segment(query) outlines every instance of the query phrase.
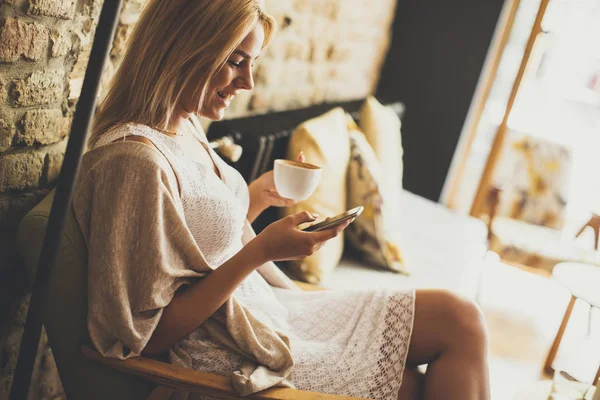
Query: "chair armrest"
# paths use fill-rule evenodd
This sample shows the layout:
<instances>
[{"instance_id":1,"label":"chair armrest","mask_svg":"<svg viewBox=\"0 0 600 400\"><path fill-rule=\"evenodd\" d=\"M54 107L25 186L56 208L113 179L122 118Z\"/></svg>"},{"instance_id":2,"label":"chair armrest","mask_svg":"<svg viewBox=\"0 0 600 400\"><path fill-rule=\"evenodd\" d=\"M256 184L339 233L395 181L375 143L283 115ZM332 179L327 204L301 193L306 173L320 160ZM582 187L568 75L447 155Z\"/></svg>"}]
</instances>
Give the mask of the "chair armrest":
<instances>
[{"instance_id":1,"label":"chair armrest","mask_svg":"<svg viewBox=\"0 0 600 400\"><path fill-rule=\"evenodd\" d=\"M166 363L143 357L135 357L124 360L106 357L86 346L82 346L81 351L87 358L123 372L135 375L160 385L176 389L224 399L240 399L239 395L233 390L228 377L198 371ZM272 388L246 397L247 399L320 400L353 400L358 398L303 391L286 388Z\"/></svg>"}]
</instances>

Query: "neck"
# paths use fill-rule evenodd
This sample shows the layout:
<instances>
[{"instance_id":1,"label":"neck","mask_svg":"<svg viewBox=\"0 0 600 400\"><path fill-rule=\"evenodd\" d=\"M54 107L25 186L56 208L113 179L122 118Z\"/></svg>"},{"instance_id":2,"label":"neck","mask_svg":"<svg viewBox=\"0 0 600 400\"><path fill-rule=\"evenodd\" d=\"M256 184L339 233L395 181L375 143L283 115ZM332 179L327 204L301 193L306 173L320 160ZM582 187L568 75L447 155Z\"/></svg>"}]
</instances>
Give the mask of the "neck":
<instances>
[{"instance_id":1,"label":"neck","mask_svg":"<svg viewBox=\"0 0 600 400\"><path fill-rule=\"evenodd\" d=\"M187 118L181 117L173 119L172 118L168 125L168 132L176 133L180 131L184 126L184 124Z\"/></svg>"},{"instance_id":2,"label":"neck","mask_svg":"<svg viewBox=\"0 0 600 400\"><path fill-rule=\"evenodd\" d=\"M168 127L168 132L178 132L184 125L186 120L187 120L191 117L192 113L190 113L180 107L176 107L175 111L169 122Z\"/></svg>"}]
</instances>

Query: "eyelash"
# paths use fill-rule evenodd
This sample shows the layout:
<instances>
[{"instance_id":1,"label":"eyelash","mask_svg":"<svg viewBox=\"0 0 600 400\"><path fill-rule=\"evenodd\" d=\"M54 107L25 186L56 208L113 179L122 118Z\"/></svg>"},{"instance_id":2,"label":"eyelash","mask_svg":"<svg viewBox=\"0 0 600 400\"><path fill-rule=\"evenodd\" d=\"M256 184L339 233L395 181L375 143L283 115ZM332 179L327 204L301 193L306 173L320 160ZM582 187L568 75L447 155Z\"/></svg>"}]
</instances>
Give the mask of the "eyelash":
<instances>
[{"instance_id":1,"label":"eyelash","mask_svg":"<svg viewBox=\"0 0 600 400\"><path fill-rule=\"evenodd\" d=\"M241 62L235 63L237 62L229 61L228 62L232 67L237 68L241 67ZM250 66L251 68L254 67L254 63L251 63Z\"/></svg>"}]
</instances>

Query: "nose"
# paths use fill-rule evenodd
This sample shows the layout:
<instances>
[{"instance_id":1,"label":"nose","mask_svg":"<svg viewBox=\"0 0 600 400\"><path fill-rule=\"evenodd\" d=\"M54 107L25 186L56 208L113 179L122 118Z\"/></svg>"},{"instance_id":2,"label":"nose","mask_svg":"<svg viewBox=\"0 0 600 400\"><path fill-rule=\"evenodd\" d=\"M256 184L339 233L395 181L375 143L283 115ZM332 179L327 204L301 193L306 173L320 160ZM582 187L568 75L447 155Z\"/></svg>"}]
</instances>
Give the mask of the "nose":
<instances>
[{"instance_id":1,"label":"nose","mask_svg":"<svg viewBox=\"0 0 600 400\"><path fill-rule=\"evenodd\" d=\"M245 90L252 90L254 87L254 81L253 79L252 68L248 65L238 77L237 77L235 82L237 87L238 87Z\"/></svg>"}]
</instances>

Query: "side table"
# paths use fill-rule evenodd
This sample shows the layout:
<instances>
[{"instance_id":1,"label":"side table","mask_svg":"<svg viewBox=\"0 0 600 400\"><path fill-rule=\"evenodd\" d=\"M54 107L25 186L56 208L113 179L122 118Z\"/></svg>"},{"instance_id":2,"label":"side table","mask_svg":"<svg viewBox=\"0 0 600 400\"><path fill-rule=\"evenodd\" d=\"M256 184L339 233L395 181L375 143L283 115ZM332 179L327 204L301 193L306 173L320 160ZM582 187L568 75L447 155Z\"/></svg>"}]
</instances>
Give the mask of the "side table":
<instances>
[{"instance_id":1,"label":"side table","mask_svg":"<svg viewBox=\"0 0 600 400\"><path fill-rule=\"evenodd\" d=\"M566 288L571 294L571 298L556 336L548 354L544 367L544 372L551 376L554 371L552 364L556 356L561 341L575 303L577 299L587 302L591 307L600 308L600 266L571 262L565 262L556 265L553 270L552 276ZM599 368L594 379L593 384L597 383L600 376L600 368Z\"/></svg>"}]
</instances>

